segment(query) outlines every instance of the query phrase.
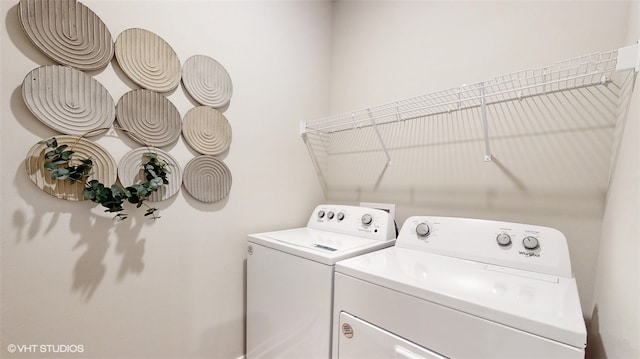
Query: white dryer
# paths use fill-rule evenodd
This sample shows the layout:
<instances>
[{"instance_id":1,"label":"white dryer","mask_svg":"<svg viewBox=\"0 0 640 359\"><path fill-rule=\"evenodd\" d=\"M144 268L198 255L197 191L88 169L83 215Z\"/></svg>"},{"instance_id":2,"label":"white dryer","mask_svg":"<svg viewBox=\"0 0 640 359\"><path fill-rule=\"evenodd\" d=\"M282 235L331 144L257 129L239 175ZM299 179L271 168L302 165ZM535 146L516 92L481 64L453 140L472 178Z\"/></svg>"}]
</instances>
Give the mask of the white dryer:
<instances>
[{"instance_id":1,"label":"white dryer","mask_svg":"<svg viewBox=\"0 0 640 359\"><path fill-rule=\"evenodd\" d=\"M411 217L404 223L394 247L342 261L336 263L334 302L334 327L332 357L337 358L403 358L408 359L431 358L583 358L586 344L586 332L575 280L572 275L568 249L565 236L555 229L531 225L481 220L439 217Z\"/></svg>"},{"instance_id":2,"label":"white dryer","mask_svg":"<svg viewBox=\"0 0 640 359\"><path fill-rule=\"evenodd\" d=\"M393 219L388 212L377 209L339 205L322 205L317 207L311 215L306 227L286 230L248 235L247 276L246 358L250 359L259 358L285 358L306 359L321 358L326 359L330 357L334 265L337 261L391 246L395 242L396 231Z\"/></svg>"}]
</instances>

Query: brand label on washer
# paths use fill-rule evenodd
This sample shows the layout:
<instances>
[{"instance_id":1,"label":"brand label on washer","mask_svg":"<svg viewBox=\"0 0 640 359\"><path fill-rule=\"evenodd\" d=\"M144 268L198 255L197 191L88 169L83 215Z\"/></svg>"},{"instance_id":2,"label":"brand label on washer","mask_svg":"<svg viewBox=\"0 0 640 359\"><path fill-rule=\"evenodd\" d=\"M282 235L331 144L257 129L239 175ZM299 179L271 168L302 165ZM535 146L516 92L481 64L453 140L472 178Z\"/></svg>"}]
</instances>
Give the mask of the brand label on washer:
<instances>
[{"instance_id":1,"label":"brand label on washer","mask_svg":"<svg viewBox=\"0 0 640 359\"><path fill-rule=\"evenodd\" d=\"M346 338L350 339L352 338L354 334L353 329L351 325L347 323L344 323L342 326L342 330L343 334Z\"/></svg>"}]
</instances>

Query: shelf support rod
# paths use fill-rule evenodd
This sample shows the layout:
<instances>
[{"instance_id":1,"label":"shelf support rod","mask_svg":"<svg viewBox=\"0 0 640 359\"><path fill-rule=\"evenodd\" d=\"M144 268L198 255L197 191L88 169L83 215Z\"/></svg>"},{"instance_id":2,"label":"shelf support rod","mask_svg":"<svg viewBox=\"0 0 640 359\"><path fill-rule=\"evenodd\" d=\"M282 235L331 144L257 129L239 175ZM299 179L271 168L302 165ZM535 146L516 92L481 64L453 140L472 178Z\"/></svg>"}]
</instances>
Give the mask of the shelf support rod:
<instances>
[{"instance_id":1,"label":"shelf support rod","mask_svg":"<svg viewBox=\"0 0 640 359\"><path fill-rule=\"evenodd\" d=\"M488 162L492 160L492 158L489 141L489 136L488 123L486 111L486 105L485 88L483 82L480 89L481 95L481 113L483 125L484 135L485 150L484 159L485 162Z\"/></svg>"},{"instance_id":2,"label":"shelf support rod","mask_svg":"<svg viewBox=\"0 0 640 359\"><path fill-rule=\"evenodd\" d=\"M354 129L358 128L359 129L360 127L355 119L355 115L352 111L351 114L351 121Z\"/></svg>"},{"instance_id":3,"label":"shelf support rod","mask_svg":"<svg viewBox=\"0 0 640 359\"><path fill-rule=\"evenodd\" d=\"M387 165L391 165L391 158L387 148L378 128L377 124L374 119L370 109L367 109L367 112L376 134L380 142L384 152L387 159Z\"/></svg>"}]
</instances>

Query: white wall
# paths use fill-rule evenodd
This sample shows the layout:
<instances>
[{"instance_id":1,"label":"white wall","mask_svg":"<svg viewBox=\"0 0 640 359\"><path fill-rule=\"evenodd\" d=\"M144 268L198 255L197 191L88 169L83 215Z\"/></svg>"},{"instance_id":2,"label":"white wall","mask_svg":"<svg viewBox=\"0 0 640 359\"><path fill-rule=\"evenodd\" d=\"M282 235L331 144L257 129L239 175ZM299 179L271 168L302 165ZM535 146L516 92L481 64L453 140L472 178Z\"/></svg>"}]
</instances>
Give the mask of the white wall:
<instances>
[{"instance_id":1,"label":"white wall","mask_svg":"<svg viewBox=\"0 0 640 359\"><path fill-rule=\"evenodd\" d=\"M523 116L527 108L552 108L567 102L559 95L560 101L554 102L553 96L535 98L494 111L490 128L495 139L501 131L516 131L490 143L496 159L488 164L482 161L482 142L456 136L476 125L460 114L442 115L421 126L412 123L380 128L391 147L392 165L383 170L384 158L374 137L361 140L365 130L353 131L346 148L336 150L329 155L328 176L340 179L330 183L329 199L333 201L390 201L396 203L399 223L411 215L439 215L484 218L545 225L559 229L567 236L585 317L591 316L596 261L609 169L614 123L607 119L594 128L586 126L598 112L594 107L581 114L554 118L545 115ZM479 2L384 1L378 2L338 1L334 7L331 95L331 113L340 113L491 79L496 76L533 67L545 66L563 59L625 47L629 2L541 2L537 1ZM404 147L412 147L418 135L445 144L409 148L403 156ZM568 131L549 130L558 124L574 121L579 125ZM362 180L362 170L377 165L367 180ZM347 165L339 164L331 167L340 160L343 156ZM359 169L349 172L349 165Z\"/></svg>"},{"instance_id":2,"label":"white wall","mask_svg":"<svg viewBox=\"0 0 640 359\"><path fill-rule=\"evenodd\" d=\"M640 358L640 267L638 259L640 252L640 158L640 94L636 83L636 91L632 97L628 115L623 134L617 156L607 197L601 236L594 298L593 319L590 329L589 345L591 349L590 356L596 358ZM626 42L632 43L640 39L640 3L634 2L629 13L629 25Z\"/></svg>"},{"instance_id":3,"label":"white wall","mask_svg":"<svg viewBox=\"0 0 640 359\"><path fill-rule=\"evenodd\" d=\"M21 84L25 75L36 66L53 63L30 44L17 22L17 1L1 0L0 128L1 186L1 332L0 357L8 357L7 344L83 344L85 357L180 357L234 358L244 354L244 267L247 233L300 226L304 225L312 208L324 199L306 149L298 134L299 120L327 113L331 4L327 2L289 2L119 1L83 0L105 22L114 37L129 27L143 27L163 37L174 49L182 61L195 54L209 55L224 65L231 76L235 90L226 114L233 128L233 139L229 153L222 157L232 172L233 185L227 199L215 204L201 204L182 190L175 198L158 204L162 218L151 224L132 208L128 220L117 223L91 203L74 203L56 199L40 191L26 176L23 161L27 151L39 140L56 134L31 115L21 99ZM94 76L109 90L115 101L134 86L113 63ZM128 149L131 142L102 136L97 141L108 148L117 161ZM181 87L168 95L183 116L192 106ZM182 140L168 150L184 165L194 156Z\"/></svg>"}]
</instances>

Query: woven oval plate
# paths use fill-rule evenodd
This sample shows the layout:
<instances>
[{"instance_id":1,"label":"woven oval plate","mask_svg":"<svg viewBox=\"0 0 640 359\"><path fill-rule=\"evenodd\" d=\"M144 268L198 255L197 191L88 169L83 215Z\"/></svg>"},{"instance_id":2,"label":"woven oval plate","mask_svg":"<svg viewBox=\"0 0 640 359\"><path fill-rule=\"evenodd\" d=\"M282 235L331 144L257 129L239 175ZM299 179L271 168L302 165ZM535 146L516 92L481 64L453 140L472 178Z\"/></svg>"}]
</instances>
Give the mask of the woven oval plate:
<instances>
[{"instance_id":1,"label":"woven oval plate","mask_svg":"<svg viewBox=\"0 0 640 359\"><path fill-rule=\"evenodd\" d=\"M104 130L90 133L95 136L112 125L115 118L115 104L107 89L96 80L83 72L68 66L50 65L36 68L27 74L23 82L22 91L23 100L28 108L42 123L59 132L70 135L82 135L93 129L106 128Z\"/></svg>"},{"instance_id":2,"label":"woven oval plate","mask_svg":"<svg viewBox=\"0 0 640 359\"><path fill-rule=\"evenodd\" d=\"M162 147L174 143L179 137L181 132L182 120L178 111L171 101L161 94L152 91L139 89L127 92L120 98L116 107L116 114L118 123L132 139L141 144L156 147Z\"/></svg>"},{"instance_id":3,"label":"woven oval plate","mask_svg":"<svg viewBox=\"0 0 640 359\"><path fill-rule=\"evenodd\" d=\"M83 194L84 184L80 183L71 184L69 180L60 180L52 179L49 172L44 169L44 155L49 149L43 144L35 144L28 153L25 161L26 171L31 180L41 189L45 192L58 198L73 201L80 201L85 200ZM75 152L72 158L86 158L90 157L93 161L93 173L87 180L87 182L93 179L98 180L106 186L111 186L116 182L117 174L116 163L112 156L102 147L96 143L87 139L74 136L61 135L56 137L59 146L65 144L72 148Z\"/></svg>"},{"instance_id":4,"label":"woven oval plate","mask_svg":"<svg viewBox=\"0 0 640 359\"><path fill-rule=\"evenodd\" d=\"M204 55L194 55L185 61L182 71L182 80L185 88L190 95L200 104L216 108L220 108L228 104L232 95L233 89L231 78L225 68L214 59Z\"/></svg>"},{"instance_id":5,"label":"woven oval plate","mask_svg":"<svg viewBox=\"0 0 640 359\"><path fill-rule=\"evenodd\" d=\"M140 147L132 150L123 156L118 165L118 176L121 184L126 187L135 184L145 182L142 166L146 154L151 151L157 153L158 157L168 163L168 169L169 173L167 179L169 183L164 185L157 191L152 194L147 200L154 202L165 200L170 198L178 192L182 183L182 176L181 169L177 160L168 153L160 149L154 148Z\"/></svg>"},{"instance_id":6,"label":"woven oval plate","mask_svg":"<svg viewBox=\"0 0 640 359\"><path fill-rule=\"evenodd\" d=\"M162 92L166 92L175 89L180 82L181 74L181 70L179 58L169 44L156 34L146 30L137 28L124 30L117 38L115 44L115 55L119 65L127 76L137 84L144 88L155 91Z\"/></svg>"},{"instance_id":7,"label":"woven oval plate","mask_svg":"<svg viewBox=\"0 0 640 359\"><path fill-rule=\"evenodd\" d=\"M33 44L47 56L60 64L67 65L83 70L96 70L105 67L111 60L114 54L114 44L111 34L106 26L96 14L83 4L75 0L57 0L53 1L33 0L19 0L19 21L24 31Z\"/></svg>"},{"instance_id":8,"label":"woven oval plate","mask_svg":"<svg viewBox=\"0 0 640 359\"><path fill-rule=\"evenodd\" d=\"M215 157L210 155L201 155L189 161L184 170L183 179L183 183L188 193L196 199L200 201L209 203L218 201L226 197L230 190L232 182L231 172L227 166L221 161Z\"/></svg>"},{"instance_id":9,"label":"woven oval plate","mask_svg":"<svg viewBox=\"0 0 640 359\"><path fill-rule=\"evenodd\" d=\"M202 154L214 155L218 155L228 150L232 139L232 131L229 122L221 112L213 108L206 106L200 106L189 110L185 116L183 122L182 132L185 140L193 149Z\"/></svg>"}]
</instances>

